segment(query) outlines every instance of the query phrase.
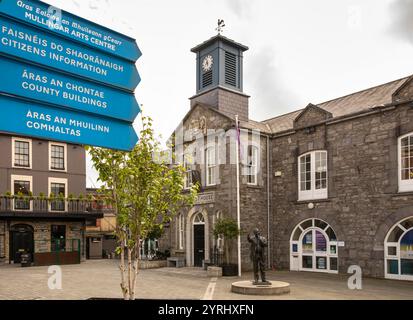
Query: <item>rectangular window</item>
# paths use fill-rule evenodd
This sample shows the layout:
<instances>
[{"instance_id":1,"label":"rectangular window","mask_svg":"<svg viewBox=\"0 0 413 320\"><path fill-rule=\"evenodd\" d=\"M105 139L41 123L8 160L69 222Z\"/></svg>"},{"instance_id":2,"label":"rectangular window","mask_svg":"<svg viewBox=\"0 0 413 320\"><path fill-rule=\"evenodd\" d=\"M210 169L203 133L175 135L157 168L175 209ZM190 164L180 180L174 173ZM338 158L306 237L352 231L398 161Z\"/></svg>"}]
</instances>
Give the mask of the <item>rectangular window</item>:
<instances>
[{"instance_id":1,"label":"rectangular window","mask_svg":"<svg viewBox=\"0 0 413 320\"><path fill-rule=\"evenodd\" d=\"M50 202L50 211L54 211L62 212L67 211L66 205L67 207L66 197L67 199L67 179L49 178L49 194L52 198Z\"/></svg>"},{"instance_id":2,"label":"rectangular window","mask_svg":"<svg viewBox=\"0 0 413 320\"><path fill-rule=\"evenodd\" d=\"M216 184L216 156L215 147L208 147L206 151L206 184L207 186L211 186Z\"/></svg>"},{"instance_id":3,"label":"rectangular window","mask_svg":"<svg viewBox=\"0 0 413 320\"><path fill-rule=\"evenodd\" d=\"M67 161L67 145L65 144L55 143L50 142L49 145L49 170L56 171L66 171Z\"/></svg>"},{"instance_id":4,"label":"rectangular window","mask_svg":"<svg viewBox=\"0 0 413 320\"><path fill-rule=\"evenodd\" d=\"M399 192L413 191L413 134L408 135L399 139Z\"/></svg>"},{"instance_id":5,"label":"rectangular window","mask_svg":"<svg viewBox=\"0 0 413 320\"><path fill-rule=\"evenodd\" d=\"M314 151L299 157L298 165L299 167L299 200L305 200L322 199L327 198L327 184L328 186L327 177L327 151Z\"/></svg>"},{"instance_id":6,"label":"rectangular window","mask_svg":"<svg viewBox=\"0 0 413 320\"><path fill-rule=\"evenodd\" d=\"M64 225L52 225L51 228L51 236L52 252L65 251L66 247L66 226Z\"/></svg>"},{"instance_id":7,"label":"rectangular window","mask_svg":"<svg viewBox=\"0 0 413 320\"><path fill-rule=\"evenodd\" d=\"M54 211L65 211L65 199L64 201L65 193L65 188L66 188L65 184L55 183L51 183L51 194L53 194L55 198L56 199L51 201L51 210Z\"/></svg>"},{"instance_id":8,"label":"rectangular window","mask_svg":"<svg viewBox=\"0 0 413 320\"><path fill-rule=\"evenodd\" d=\"M64 162L65 156L65 150L64 146L58 145L51 145L51 169L56 170L65 170L65 160Z\"/></svg>"},{"instance_id":9,"label":"rectangular window","mask_svg":"<svg viewBox=\"0 0 413 320\"><path fill-rule=\"evenodd\" d=\"M192 160L190 155L186 154L184 156L184 166L185 170L184 183L184 188L187 189L191 188L193 184L192 178L192 174L191 165L193 161Z\"/></svg>"},{"instance_id":10,"label":"rectangular window","mask_svg":"<svg viewBox=\"0 0 413 320\"><path fill-rule=\"evenodd\" d=\"M18 180L14 180L14 194L16 198L14 202L14 209L17 210L30 210L30 201L28 198L30 195L31 191L31 185L30 181Z\"/></svg>"},{"instance_id":11,"label":"rectangular window","mask_svg":"<svg viewBox=\"0 0 413 320\"><path fill-rule=\"evenodd\" d=\"M22 168L26 168L30 169L31 167L31 140L17 138L13 138L12 141L13 151L13 167Z\"/></svg>"},{"instance_id":12,"label":"rectangular window","mask_svg":"<svg viewBox=\"0 0 413 320\"><path fill-rule=\"evenodd\" d=\"M257 185L258 165L258 148L254 146L249 146L248 149L247 170L247 183L250 185Z\"/></svg>"},{"instance_id":13,"label":"rectangular window","mask_svg":"<svg viewBox=\"0 0 413 320\"><path fill-rule=\"evenodd\" d=\"M179 249L182 250L184 249L184 215L182 214L180 214L178 218L178 229L179 245Z\"/></svg>"}]
</instances>

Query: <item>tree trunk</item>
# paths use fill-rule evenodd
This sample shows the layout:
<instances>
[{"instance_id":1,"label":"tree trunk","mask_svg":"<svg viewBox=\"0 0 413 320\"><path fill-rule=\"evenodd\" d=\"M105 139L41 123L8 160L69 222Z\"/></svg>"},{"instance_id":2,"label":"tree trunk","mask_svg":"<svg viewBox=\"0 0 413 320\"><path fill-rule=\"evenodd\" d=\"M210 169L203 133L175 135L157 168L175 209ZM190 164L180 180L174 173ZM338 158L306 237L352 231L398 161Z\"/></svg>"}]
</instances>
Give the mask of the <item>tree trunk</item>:
<instances>
[{"instance_id":1,"label":"tree trunk","mask_svg":"<svg viewBox=\"0 0 413 320\"><path fill-rule=\"evenodd\" d=\"M121 255L120 260L121 258L119 269L120 267L121 275L121 284L120 284L124 300L128 300L128 289L126 285L125 278L125 253L123 243L121 245Z\"/></svg>"}]
</instances>

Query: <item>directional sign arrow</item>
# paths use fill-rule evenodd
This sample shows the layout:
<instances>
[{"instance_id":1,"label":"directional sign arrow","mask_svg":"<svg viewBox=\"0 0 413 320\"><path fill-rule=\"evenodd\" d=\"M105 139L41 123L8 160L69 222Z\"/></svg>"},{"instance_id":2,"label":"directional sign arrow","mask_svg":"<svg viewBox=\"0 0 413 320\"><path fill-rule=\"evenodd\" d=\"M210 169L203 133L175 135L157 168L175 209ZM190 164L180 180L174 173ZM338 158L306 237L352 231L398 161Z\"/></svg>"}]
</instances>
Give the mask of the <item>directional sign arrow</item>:
<instances>
[{"instance_id":1,"label":"directional sign arrow","mask_svg":"<svg viewBox=\"0 0 413 320\"><path fill-rule=\"evenodd\" d=\"M0 125L1 131L9 133L34 137L49 140L62 141L70 143L89 145L113 149L129 151L134 147L138 140L138 138L131 124L126 122L108 119L51 107L33 102L28 102L0 94Z\"/></svg>"},{"instance_id":2,"label":"directional sign arrow","mask_svg":"<svg viewBox=\"0 0 413 320\"><path fill-rule=\"evenodd\" d=\"M24 64L19 61L0 56L0 92L32 99L94 114L113 118L130 122L132 123L141 110L135 98L134 94L115 89L56 72L50 71L40 67L28 64Z\"/></svg>"},{"instance_id":3,"label":"directional sign arrow","mask_svg":"<svg viewBox=\"0 0 413 320\"><path fill-rule=\"evenodd\" d=\"M25 25L4 17L0 17L0 53L6 54L15 57L24 59L49 67L100 82L130 91L133 91L140 82L140 78L138 72L134 63L101 52L62 38L37 29L36 30Z\"/></svg>"},{"instance_id":4,"label":"directional sign arrow","mask_svg":"<svg viewBox=\"0 0 413 320\"><path fill-rule=\"evenodd\" d=\"M106 52L134 62L141 56L141 52L138 47L135 40L131 38L79 17L65 11L61 11L61 16L57 13L55 8L43 2L30 0L2 0L0 3L0 13L46 30L51 31L60 35ZM57 20L50 19L51 13Z\"/></svg>"}]
</instances>

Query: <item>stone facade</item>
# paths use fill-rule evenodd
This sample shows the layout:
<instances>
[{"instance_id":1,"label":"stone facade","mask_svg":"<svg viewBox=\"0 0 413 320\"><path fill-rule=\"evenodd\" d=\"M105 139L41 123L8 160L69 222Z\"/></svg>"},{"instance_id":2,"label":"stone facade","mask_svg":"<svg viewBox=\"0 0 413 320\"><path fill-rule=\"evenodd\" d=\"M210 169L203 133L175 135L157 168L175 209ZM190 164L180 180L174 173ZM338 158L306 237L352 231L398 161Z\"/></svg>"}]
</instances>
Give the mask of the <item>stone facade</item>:
<instances>
[{"instance_id":1,"label":"stone facade","mask_svg":"<svg viewBox=\"0 0 413 320\"><path fill-rule=\"evenodd\" d=\"M289 268L291 232L298 223L308 218L319 218L330 224L337 233L338 240L345 242L345 246L339 249L339 272L346 272L349 265L360 265L365 275L383 277L384 273L384 239L390 228L404 217L400 212L413 205L413 196L409 194L398 194L398 175L397 140L400 135L413 131L413 110L407 106L400 106L386 111L345 121L317 126L315 133L307 134L304 130L281 137L274 137L271 150L273 162L273 169L282 172L282 176L272 180L272 195L274 224L273 253L275 267L284 269ZM308 202L298 202L298 193L297 155L316 149L328 150L328 199L310 201L315 204L314 209L308 209ZM408 214L413 215L413 210Z\"/></svg>"},{"instance_id":2,"label":"stone facade","mask_svg":"<svg viewBox=\"0 0 413 320\"><path fill-rule=\"evenodd\" d=\"M233 158L236 141L236 115L240 116L241 138L240 166L241 248L242 270L251 270L247 235L257 226L269 240L268 267L274 269L345 273L350 265L360 266L365 276L413 280L413 181L409 192L401 189L401 152L399 142L403 136L411 134L410 141L413 146L413 77L407 77L316 105L309 104L306 108L261 122L252 121L248 117L248 96L218 86L191 98L191 109L183 120L184 140L176 144L179 155L196 146L196 165L190 169L200 173L202 189L200 197L205 197L207 193L214 192L213 201L181 210L185 221L174 219L163 241L175 255L185 256L187 265L194 265L194 217L201 213L205 221L205 261L211 260L211 250L218 242L212 236L214 224L219 216L236 218L237 212L236 163ZM225 143L216 143L216 149L223 161L216 167L216 185L206 187L205 147L216 141L217 132L225 137ZM259 145L257 180L254 185L248 184L246 166L247 146ZM399 224L398 239L384 243L392 228ZM317 187L316 176L326 175L326 183ZM231 261L237 264L237 254L234 240ZM312 195L303 197L303 191L311 190ZM401 240L403 231L406 241L401 249ZM202 139L195 139L194 128ZM413 177L413 164L408 172ZM326 159L322 164L317 155ZM403 263L404 273L400 271ZM413 163L410 155L408 162Z\"/></svg>"}]
</instances>

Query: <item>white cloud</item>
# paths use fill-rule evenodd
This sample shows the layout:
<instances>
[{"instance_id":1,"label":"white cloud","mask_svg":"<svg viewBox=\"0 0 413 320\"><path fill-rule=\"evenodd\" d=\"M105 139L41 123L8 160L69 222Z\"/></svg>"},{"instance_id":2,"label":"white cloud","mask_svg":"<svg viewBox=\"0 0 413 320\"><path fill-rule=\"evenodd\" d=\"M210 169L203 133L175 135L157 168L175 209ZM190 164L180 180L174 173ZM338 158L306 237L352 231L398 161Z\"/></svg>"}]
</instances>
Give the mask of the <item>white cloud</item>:
<instances>
[{"instance_id":1,"label":"white cloud","mask_svg":"<svg viewBox=\"0 0 413 320\"><path fill-rule=\"evenodd\" d=\"M413 45L413 0L397 0L390 4L391 22L391 30L393 34L412 43Z\"/></svg>"}]
</instances>

